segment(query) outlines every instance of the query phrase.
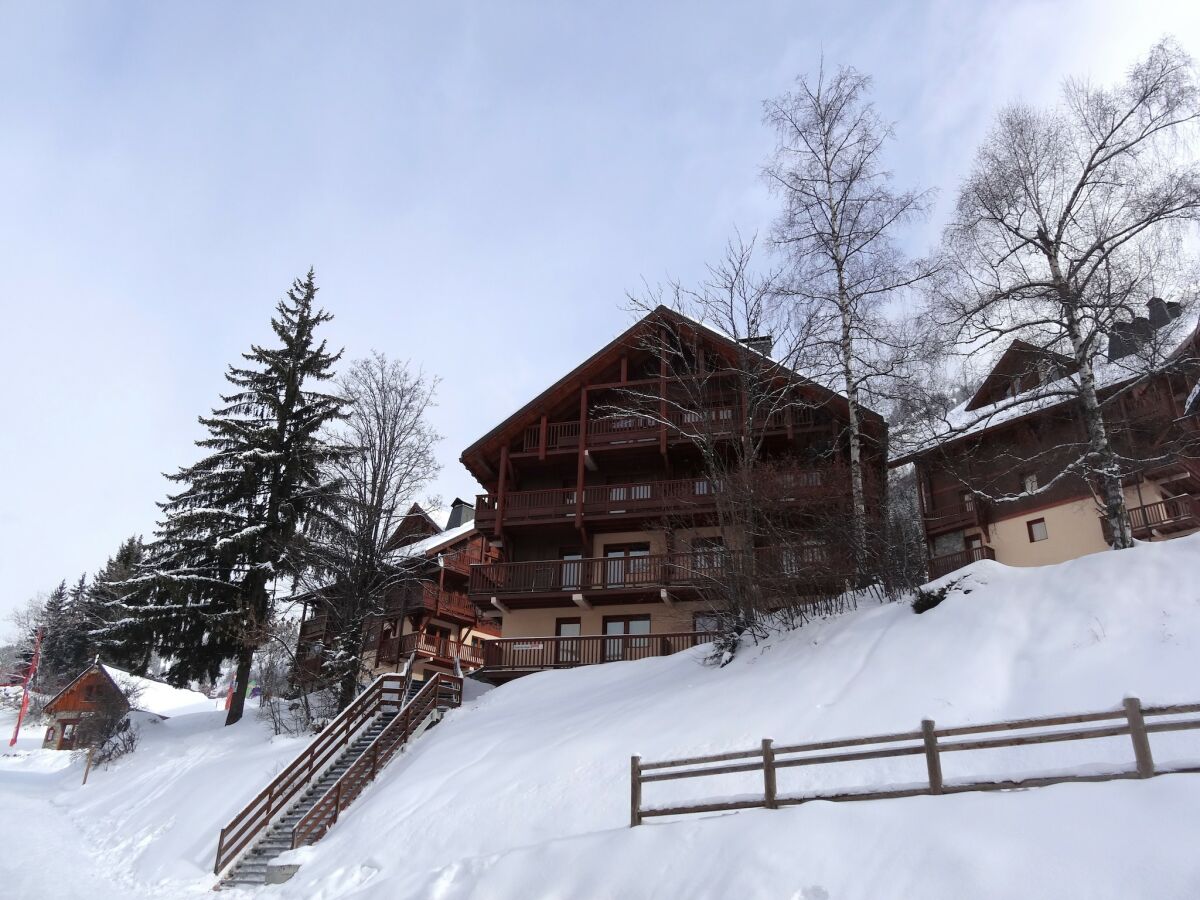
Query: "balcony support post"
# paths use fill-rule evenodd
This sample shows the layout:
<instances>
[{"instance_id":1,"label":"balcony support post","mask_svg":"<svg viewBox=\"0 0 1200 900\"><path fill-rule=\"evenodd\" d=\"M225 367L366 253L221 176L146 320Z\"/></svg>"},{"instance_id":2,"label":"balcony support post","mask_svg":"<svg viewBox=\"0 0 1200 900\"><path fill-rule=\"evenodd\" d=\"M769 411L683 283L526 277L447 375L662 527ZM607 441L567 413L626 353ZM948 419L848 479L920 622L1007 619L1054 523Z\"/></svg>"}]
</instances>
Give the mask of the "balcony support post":
<instances>
[{"instance_id":1,"label":"balcony support post","mask_svg":"<svg viewBox=\"0 0 1200 900\"><path fill-rule=\"evenodd\" d=\"M577 475L575 495L575 525L582 535L583 529L584 493L587 434L587 386L582 386L580 394L579 434L577 452Z\"/></svg>"},{"instance_id":2,"label":"balcony support post","mask_svg":"<svg viewBox=\"0 0 1200 900\"><path fill-rule=\"evenodd\" d=\"M546 457L548 433L548 422L547 415L543 414L540 421L539 444L539 460L544 461Z\"/></svg>"},{"instance_id":3,"label":"balcony support post","mask_svg":"<svg viewBox=\"0 0 1200 900\"><path fill-rule=\"evenodd\" d=\"M585 597L582 593L574 593L572 596L572 602L581 609L588 610L592 610L592 605Z\"/></svg>"},{"instance_id":4,"label":"balcony support post","mask_svg":"<svg viewBox=\"0 0 1200 900\"><path fill-rule=\"evenodd\" d=\"M501 447L496 508L496 519L493 532L497 535L503 535L503 520L507 483L507 478L509 465L507 444Z\"/></svg>"}]
</instances>

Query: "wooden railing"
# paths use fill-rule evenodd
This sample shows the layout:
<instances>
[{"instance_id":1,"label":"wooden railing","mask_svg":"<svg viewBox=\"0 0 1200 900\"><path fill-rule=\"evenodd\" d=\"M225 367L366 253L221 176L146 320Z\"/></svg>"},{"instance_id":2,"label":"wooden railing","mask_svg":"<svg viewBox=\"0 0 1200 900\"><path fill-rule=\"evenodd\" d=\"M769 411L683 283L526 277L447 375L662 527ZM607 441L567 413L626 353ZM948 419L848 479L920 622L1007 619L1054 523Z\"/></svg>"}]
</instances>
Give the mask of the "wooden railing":
<instances>
[{"instance_id":1,"label":"wooden railing","mask_svg":"<svg viewBox=\"0 0 1200 900\"><path fill-rule=\"evenodd\" d=\"M414 735L426 720L440 708L456 708L461 704L462 678L439 673L427 680L424 686L314 805L294 826L291 835L293 848L317 842L338 819L341 814Z\"/></svg>"},{"instance_id":2,"label":"wooden railing","mask_svg":"<svg viewBox=\"0 0 1200 900\"><path fill-rule=\"evenodd\" d=\"M632 443L642 443L658 439L664 424L672 438L727 433L732 433L740 427L741 413L737 402L717 401L701 410L689 411L671 407L663 421L653 415L625 414L601 415L586 420L585 447L595 447ZM580 424L578 420L546 423L546 450L576 449L580 441ZM759 427L769 431L783 431L790 426L801 427L811 425L814 420L813 410L796 406L769 414ZM541 448L541 423L527 427L523 433L520 448L523 452L539 452Z\"/></svg>"},{"instance_id":3,"label":"wooden railing","mask_svg":"<svg viewBox=\"0 0 1200 900\"><path fill-rule=\"evenodd\" d=\"M981 521L979 505L981 501L977 500L967 502L959 500L930 508L925 511L924 518L926 530L930 532L943 532L978 526Z\"/></svg>"},{"instance_id":4,"label":"wooden railing","mask_svg":"<svg viewBox=\"0 0 1200 900\"><path fill-rule=\"evenodd\" d=\"M972 563L984 559L995 560L996 556L993 547L984 545L949 554L930 558L929 566L929 574L931 581Z\"/></svg>"},{"instance_id":5,"label":"wooden railing","mask_svg":"<svg viewBox=\"0 0 1200 900\"><path fill-rule=\"evenodd\" d=\"M573 667L619 661L666 656L712 641L716 635L706 632L675 632L662 634L554 637L506 638L486 641L483 652L484 671L536 670Z\"/></svg>"},{"instance_id":6,"label":"wooden railing","mask_svg":"<svg viewBox=\"0 0 1200 900\"><path fill-rule=\"evenodd\" d=\"M445 660L459 659L465 666L477 667L483 663L483 650L478 646L422 633L414 633L381 641L378 653L378 660L382 663L395 663L414 652L426 657L434 657Z\"/></svg>"},{"instance_id":7,"label":"wooden railing","mask_svg":"<svg viewBox=\"0 0 1200 900\"><path fill-rule=\"evenodd\" d=\"M220 832L214 870L217 875L236 859L273 821L309 783L318 778L365 726L379 714L386 704L399 708L403 700L404 677L393 672L383 675L326 726L310 745L276 776L267 787L232 819Z\"/></svg>"},{"instance_id":8,"label":"wooden railing","mask_svg":"<svg viewBox=\"0 0 1200 900\"><path fill-rule=\"evenodd\" d=\"M637 515L653 516L705 512L715 509L720 484L704 476L682 479L585 486L583 490L582 512L590 516ZM510 492L505 495L504 516L505 524L542 520L569 519L574 517L578 508L578 492L575 487ZM849 490L848 471L839 468L827 467L795 470L776 477L771 490L784 502L801 502L841 496ZM477 495L477 520L484 524L494 523L498 504L495 494Z\"/></svg>"},{"instance_id":9,"label":"wooden railing","mask_svg":"<svg viewBox=\"0 0 1200 900\"><path fill-rule=\"evenodd\" d=\"M469 591L473 596L524 593L564 593L639 589L648 587L701 586L718 582L725 577L735 553L712 549L665 554L481 564L472 567ZM765 548L754 553L760 577L784 577L799 580L838 577L845 567L826 546Z\"/></svg>"},{"instance_id":10,"label":"wooden railing","mask_svg":"<svg viewBox=\"0 0 1200 900\"><path fill-rule=\"evenodd\" d=\"M631 757L631 827L650 817L793 805L815 800L852 801L1044 786L1066 782L1102 781L1183 772L1200 772L1200 766L1155 768L1148 734L1200 729L1200 718L1146 723L1146 717L1178 716L1200 712L1200 704L1143 708L1138 698L1125 699L1123 710L1038 718L938 729L932 720L923 720L918 731L776 747L771 739L764 739L758 749L646 763L638 756ZM942 776L941 755L950 752L973 751L1055 742L1090 740L1126 735L1131 738L1135 769L1098 773L1060 774L1001 781L947 782ZM928 778L928 786L887 786L852 792L781 794L777 786L778 769L907 756L925 756ZM643 785L655 782L706 777L762 771L762 796L729 797L704 803L669 806L642 806ZM942 742L946 739L998 732L1025 732L1011 736ZM1060 726L1121 720L1119 724L1064 730Z\"/></svg>"},{"instance_id":11,"label":"wooden railing","mask_svg":"<svg viewBox=\"0 0 1200 900\"><path fill-rule=\"evenodd\" d=\"M1200 527L1200 498L1189 496L1180 496L1128 509L1132 532L1135 538L1144 538L1152 536L1155 531L1176 531ZM1107 518L1102 516L1101 521L1107 537L1108 531Z\"/></svg>"}]
</instances>

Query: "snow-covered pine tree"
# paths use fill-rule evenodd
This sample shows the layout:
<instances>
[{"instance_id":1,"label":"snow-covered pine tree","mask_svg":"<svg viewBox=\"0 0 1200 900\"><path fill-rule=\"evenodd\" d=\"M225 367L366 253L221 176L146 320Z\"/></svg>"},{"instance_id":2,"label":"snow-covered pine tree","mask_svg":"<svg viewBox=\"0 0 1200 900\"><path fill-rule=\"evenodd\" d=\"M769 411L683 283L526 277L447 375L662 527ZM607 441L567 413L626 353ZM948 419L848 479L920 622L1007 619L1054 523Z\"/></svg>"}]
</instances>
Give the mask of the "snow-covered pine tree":
<instances>
[{"instance_id":1,"label":"snow-covered pine tree","mask_svg":"<svg viewBox=\"0 0 1200 900\"><path fill-rule=\"evenodd\" d=\"M93 645L90 635L88 586L86 574L81 574L78 580L68 591L60 628L59 651L63 677L68 679L73 678L94 658Z\"/></svg>"},{"instance_id":2,"label":"snow-covered pine tree","mask_svg":"<svg viewBox=\"0 0 1200 900\"><path fill-rule=\"evenodd\" d=\"M236 682L226 724L233 724L242 717L254 650L263 642L273 606L273 583L280 578L294 577L305 567L305 528L327 516L335 501L336 487L326 476L330 463L344 451L323 439L323 427L344 415L341 398L309 387L329 381L342 352L332 353L315 336L316 329L333 317L313 304L317 290L311 269L304 280L296 280L271 321L279 346L255 346L243 356L249 366L230 366L225 377L237 390L221 398L224 405L200 420L210 436L196 443L208 453L202 460L168 477L185 488L160 505L164 515L131 594L124 603L125 625L109 638L149 644L172 661L166 675L177 684L193 678L218 678L223 660L236 659Z\"/></svg>"},{"instance_id":3,"label":"snow-covered pine tree","mask_svg":"<svg viewBox=\"0 0 1200 900\"><path fill-rule=\"evenodd\" d=\"M140 641L112 639L113 631L119 631L120 624L125 615L122 604L131 592L128 582L135 576L145 556L145 551L141 536L131 536L122 542L115 554L108 559L104 567L93 579L88 591L85 617L92 645L105 661L123 669L144 672L149 664L153 644L147 640Z\"/></svg>"},{"instance_id":4,"label":"snow-covered pine tree","mask_svg":"<svg viewBox=\"0 0 1200 900\"><path fill-rule=\"evenodd\" d=\"M65 655L68 651L66 624L68 597L68 588L64 579L47 597L41 612L39 623L43 630L43 639L39 672L39 684L47 688L53 685L65 672Z\"/></svg>"}]
</instances>

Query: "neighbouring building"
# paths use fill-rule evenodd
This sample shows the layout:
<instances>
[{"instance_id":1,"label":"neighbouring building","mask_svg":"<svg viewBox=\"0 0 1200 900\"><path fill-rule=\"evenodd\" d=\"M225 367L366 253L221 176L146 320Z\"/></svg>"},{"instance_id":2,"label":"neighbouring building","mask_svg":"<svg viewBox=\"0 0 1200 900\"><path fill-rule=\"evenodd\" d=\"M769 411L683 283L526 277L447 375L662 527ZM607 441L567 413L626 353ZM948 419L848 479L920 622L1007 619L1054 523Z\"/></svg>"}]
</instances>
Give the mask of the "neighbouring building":
<instances>
[{"instance_id":1,"label":"neighbouring building","mask_svg":"<svg viewBox=\"0 0 1200 900\"><path fill-rule=\"evenodd\" d=\"M492 559L484 537L473 524L474 508L456 497L445 528L440 527L426 511L415 503L391 537L389 561L405 574L387 594L382 612L367 622L364 661L373 675L400 669L410 661L418 681L435 672L474 671L483 662L483 640L500 635L499 623L483 615L467 597L469 565ZM305 603L300 633L300 661L311 673L320 660L304 648L328 642L327 622L317 603Z\"/></svg>"},{"instance_id":2,"label":"neighbouring building","mask_svg":"<svg viewBox=\"0 0 1200 900\"><path fill-rule=\"evenodd\" d=\"M930 577L939 577L979 559L993 559L1015 567L1056 563L1109 548L1108 524L1088 480L1067 470L1086 442L1078 401L1055 390L1078 369L1071 359L1016 341L1001 355L974 395L948 414L943 435L893 460L893 466L913 463L917 477L921 512L930 558ZM1146 316L1113 330L1106 357L1097 365L1097 384L1118 453L1132 461L1124 490L1135 540L1159 540L1200 530L1200 418L1195 390L1200 352L1200 330L1189 329L1169 356L1170 365L1151 377L1145 377L1137 355L1142 344L1179 316L1179 305L1154 300Z\"/></svg>"},{"instance_id":3,"label":"neighbouring building","mask_svg":"<svg viewBox=\"0 0 1200 900\"><path fill-rule=\"evenodd\" d=\"M730 551L768 555L799 583L832 577L835 592L844 587L848 569L829 565L839 552L818 534L787 547L754 546L716 521L716 498L723 487L706 474L692 426L698 422L716 423L717 438L732 442L742 437L737 362L751 346L793 399L758 425L764 455L786 470L790 490L782 501L802 515L850 509L847 438L848 406L844 397L770 361L769 337L742 344L661 306L463 450L461 461L486 490L476 501L476 523L493 558L470 566L469 596L479 608L502 621L502 639L486 642L483 676L497 682L536 670L667 654L707 640L714 626L714 609L699 596L700 576ZM668 328L685 336L689 352L706 376L703 402L692 402L646 335ZM887 426L877 414L862 409L870 511L877 514L886 463ZM662 413L638 416L623 408L634 393Z\"/></svg>"},{"instance_id":4,"label":"neighbouring building","mask_svg":"<svg viewBox=\"0 0 1200 900\"><path fill-rule=\"evenodd\" d=\"M76 749L81 725L86 720L97 715L113 715L124 716L130 708L126 695L105 666L97 662L88 667L66 686L44 706L44 715L51 720L46 729L43 742L43 749L66 750Z\"/></svg>"}]
</instances>

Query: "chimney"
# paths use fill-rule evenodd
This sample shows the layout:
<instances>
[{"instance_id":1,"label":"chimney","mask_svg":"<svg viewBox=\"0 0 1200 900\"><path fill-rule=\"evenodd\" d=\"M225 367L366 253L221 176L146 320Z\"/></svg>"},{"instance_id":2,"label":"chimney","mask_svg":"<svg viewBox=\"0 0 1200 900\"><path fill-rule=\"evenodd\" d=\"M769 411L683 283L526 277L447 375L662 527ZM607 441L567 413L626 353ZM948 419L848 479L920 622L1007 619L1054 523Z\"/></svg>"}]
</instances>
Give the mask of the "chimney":
<instances>
[{"instance_id":1,"label":"chimney","mask_svg":"<svg viewBox=\"0 0 1200 900\"><path fill-rule=\"evenodd\" d=\"M446 526L446 530L451 530L474 520L475 511L473 506L456 497L452 503L449 517Z\"/></svg>"},{"instance_id":2,"label":"chimney","mask_svg":"<svg viewBox=\"0 0 1200 900\"><path fill-rule=\"evenodd\" d=\"M1164 300L1159 297L1152 297L1147 304L1150 323L1153 329L1157 330L1170 321L1171 317Z\"/></svg>"},{"instance_id":3,"label":"chimney","mask_svg":"<svg viewBox=\"0 0 1200 900\"><path fill-rule=\"evenodd\" d=\"M1135 317L1131 324L1131 329L1135 344L1135 349L1144 346L1152 338L1154 329L1149 319L1145 317Z\"/></svg>"},{"instance_id":4,"label":"chimney","mask_svg":"<svg viewBox=\"0 0 1200 900\"><path fill-rule=\"evenodd\" d=\"M1107 356L1109 361L1115 361L1129 355L1136 348L1132 332L1132 322L1117 321L1113 323L1109 331L1108 340Z\"/></svg>"},{"instance_id":5,"label":"chimney","mask_svg":"<svg viewBox=\"0 0 1200 900\"><path fill-rule=\"evenodd\" d=\"M739 339L739 342L745 344L748 348L761 354L769 358L773 350L773 335L763 335L761 336L755 336Z\"/></svg>"}]
</instances>

